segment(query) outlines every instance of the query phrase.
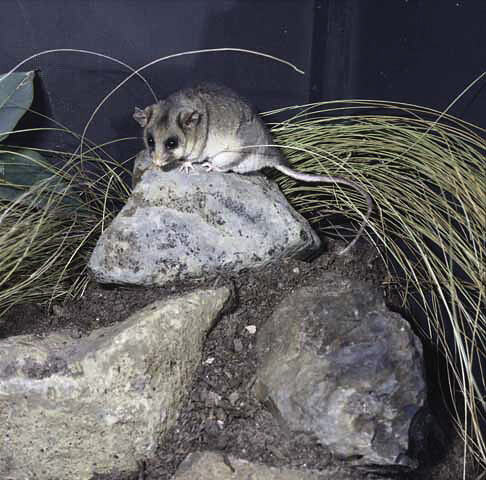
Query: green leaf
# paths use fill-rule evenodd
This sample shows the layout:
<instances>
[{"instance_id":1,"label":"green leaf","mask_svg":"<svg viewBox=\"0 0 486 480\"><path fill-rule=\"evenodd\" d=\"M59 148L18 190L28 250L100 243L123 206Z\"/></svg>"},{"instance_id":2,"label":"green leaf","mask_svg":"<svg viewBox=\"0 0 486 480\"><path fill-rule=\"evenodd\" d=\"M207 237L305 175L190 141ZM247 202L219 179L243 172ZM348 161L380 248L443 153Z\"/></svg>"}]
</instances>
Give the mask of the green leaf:
<instances>
[{"instance_id":1,"label":"green leaf","mask_svg":"<svg viewBox=\"0 0 486 480\"><path fill-rule=\"evenodd\" d=\"M34 70L27 72L15 72L7 76L6 74L0 75L0 142L8 136L7 132L11 132L17 123L31 105L33 98L33 81L35 74Z\"/></svg>"},{"instance_id":2,"label":"green leaf","mask_svg":"<svg viewBox=\"0 0 486 480\"><path fill-rule=\"evenodd\" d=\"M12 201L21 195L27 190L40 182L44 182L44 192L39 199L39 204L43 204L54 191L63 196L62 203L74 206L81 206L81 200L72 190L57 172L55 168L47 162L41 154L36 151L28 149L8 148L4 147L0 152L0 199Z\"/></svg>"}]
</instances>

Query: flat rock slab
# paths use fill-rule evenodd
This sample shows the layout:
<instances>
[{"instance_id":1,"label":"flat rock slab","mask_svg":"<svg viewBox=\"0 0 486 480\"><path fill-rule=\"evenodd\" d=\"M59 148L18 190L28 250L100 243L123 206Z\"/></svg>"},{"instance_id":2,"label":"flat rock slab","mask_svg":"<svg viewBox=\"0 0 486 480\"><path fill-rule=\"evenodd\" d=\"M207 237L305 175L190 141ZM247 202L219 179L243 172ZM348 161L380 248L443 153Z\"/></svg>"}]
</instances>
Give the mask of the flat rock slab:
<instances>
[{"instance_id":1,"label":"flat rock slab","mask_svg":"<svg viewBox=\"0 0 486 480\"><path fill-rule=\"evenodd\" d=\"M232 456L223 457L220 453L206 451L189 454L179 467L176 473L171 479L176 480L357 480L366 478L358 473L336 467L320 471L302 470L272 467L236 458ZM387 480L386 476L381 479Z\"/></svg>"},{"instance_id":2,"label":"flat rock slab","mask_svg":"<svg viewBox=\"0 0 486 480\"><path fill-rule=\"evenodd\" d=\"M340 458L353 459L357 463L390 466L398 464L411 468L416 467L416 461L407 456L410 426L414 417L424 404L426 395L421 344L404 318L386 309L380 294L363 283L328 274L321 285L299 289L284 300L260 330L257 343L260 360L257 387L261 400L268 398L275 407L278 417L285 422L290 430L312 434Z\"/></svg>"},{"instance_id":3,"label":"flat rock slab","mask_svg":"<svg viewBox=\"0 0 486 480\"><path fill-rule=\"evenodd\" d=\"M319 247L320 241L305 219L292 208L276 184L263 176L199 171L190 175L176 171L164 172L159 169L149 168L143 173L126 205L100 237L90 259L89 266L97 281L103 283L150 285L162 285L175 280L200 277L219 272L225 273L269 264L285 257L306 255Z\"/></svg>"},{"instance_id":4,"label":"flat rock slab","mask_svg":"<svg viewBox=\"0 0 486 480\"><path fill-rule=\"evenodd\" d=\"M41 338L31 335L13 337L0 341L0 478L86 480L96 473L137 470L137 461L152 456L161 437L175 423L180 407L200 360L203 340L230 296L229 288L224 288L199 290L186 295L153 303L116 325L96 330L86 337L77 339L58 333Z\"/></svg>"}]
</instances>

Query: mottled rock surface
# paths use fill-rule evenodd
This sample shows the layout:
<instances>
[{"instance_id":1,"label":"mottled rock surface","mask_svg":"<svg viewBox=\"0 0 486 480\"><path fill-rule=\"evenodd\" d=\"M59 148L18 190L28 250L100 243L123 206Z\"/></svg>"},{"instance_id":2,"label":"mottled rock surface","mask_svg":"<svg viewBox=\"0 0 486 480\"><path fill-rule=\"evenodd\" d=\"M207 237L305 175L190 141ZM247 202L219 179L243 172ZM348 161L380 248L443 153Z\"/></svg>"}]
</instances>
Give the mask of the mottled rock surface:
<instances>
[{"instance_id":1,"label":"mottled rock surface","mask_svg":"<svg viewBox=\"0 0 486 480\"><path fill-rule=\"evenodd\" d=\"M362 463L386 465L401 464L414 467L414 460L407 457L409 427L414 416L424 404L425 392L421 345L406 321L398 315L387 310L379 294L359 281L351 281L329 273L322 285L299 289L283 301L259 333L258 348L261 364L258 374L258 391L262 399L269 398L276 409L276 414L294 431L303 431L315 435L321 444L326 445L339 457L353 458Z\"/></svg>"},{"instance_id":2,"label":"mottled rock surface","mask_svg":"<svg viewBox=\"0 0 486 480\"><path fill-rule=\"evenodd\" d=\"M305 219L290 206L276 184L263 176L199 171L190 175L175 170L165 173L159 169L149 168L144 172L123 209L101 236L91 257L89 265L97 281L104 283L148 285L164 285L170 281L201 277L220 272L230 272L269 264L284 257L305 255L318 248L320 241Z\"/></svg>"},{"instance_id":3,"label":"mottled rock surface","mask_svg":"<svg viewBox=\"0 0 486 480\"><path fill-rule=\"evenodd\" d=\"M230 296L229 288L199 290L189 294L153 303L116 325L96 330L86 337L75 339L61 333L53 333L43 338L30 335L11 337L0 342L0 478L73 479L89 479L96 472L137 471L137 461L152 456L160 439L175 422L183 399L201 358L201 347L206 334Z\"/></svg>"},{"instance_id":4,"label":"mottled rock surface","mask_svg":"<svg viewBox=\"0 0 486 480\"><path fill-rule=\"evenodd\" d=\"M358 473L336 467L332 467L319 471L293 469L272 467L236 458L232 456L223 457L221 454L205 451L190 453L182 463L174 476L172 480L352 480L365 479ZM388 480L385 476L381 480Z\"/></svg>"}]
</instances>

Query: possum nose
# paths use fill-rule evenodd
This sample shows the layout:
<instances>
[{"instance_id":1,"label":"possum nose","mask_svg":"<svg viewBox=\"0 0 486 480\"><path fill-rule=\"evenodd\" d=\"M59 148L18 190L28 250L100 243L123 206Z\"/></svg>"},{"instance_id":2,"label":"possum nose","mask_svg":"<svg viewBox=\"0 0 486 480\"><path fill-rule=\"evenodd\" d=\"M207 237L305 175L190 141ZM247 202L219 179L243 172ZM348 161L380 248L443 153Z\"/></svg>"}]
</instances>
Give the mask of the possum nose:
<instances>
[{"instance_id":1,"label":"possum nose","mask_svg":"<svg viewBox=\"0 0 486 480\"><path fill-rule=\"evenodd\" d=\"M156 166L160 167L164 165L163 157L160 152L155 152L153 156L153 162Z\"/></svg>"}]
</instances>

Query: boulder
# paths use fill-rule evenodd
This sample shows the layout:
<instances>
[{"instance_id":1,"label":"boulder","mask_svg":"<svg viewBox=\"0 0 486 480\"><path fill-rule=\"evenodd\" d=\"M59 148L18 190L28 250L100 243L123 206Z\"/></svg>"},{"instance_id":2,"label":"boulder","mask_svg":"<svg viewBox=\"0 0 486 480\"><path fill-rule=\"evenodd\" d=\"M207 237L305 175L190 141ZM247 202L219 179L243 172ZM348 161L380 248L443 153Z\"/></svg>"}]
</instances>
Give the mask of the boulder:
<instances>
[{"instance_id":1,"label":"boulder","mask_svg":"<svg viewBox=\"0 0 486 480\"><path fill-rule=\"evenodd\" d=\"M379 293L359 281L349 280L330 273L322 285L300 289L284 300L261 329L257 341L261 366L258 372L258 394L262 400L270 399L276 414L293 431L306 432L315 436L321 444L326 445L336 456L365 464L416 466L415 460L407 457L410 424L414 417L424 404L426 394L421 344L406 321L397 314L387 310Z\"/></svg>"},{"instance_id":2,"label":"boulder","mask_svg":"<svg viewBox=\"0 0 486 480\"><path fill-rule=\"evenodd\" d=\"M229 288L223 287L217 289L199 290L186 295L153 303L116 325L96 330L86 337L77 340L61 333L54 333L42 338L31 335L11 337L0 342L0 478L19 478L89 480L94 473L137 470L137 462L154 454L159 440L174 424L196 368L200 362L203 340L230 296Z\"/></svg>"},{"instance_id":3,"label":"boulder","mask_svg":"<svg viewBox=\"0 0 486 480\"><path fill-rule=\"evenodd\" d=\"M305 219L292 208L275 183L261 175L251 175L198 171L192 174L187 174L174 170L167 172L154 168L147 168L144 172L123 209L100 237L90 259L89 266L97 282L106 283L146 285L164 285L172 281L203 277L214 274L238 271L242 269L264 266L288 256L305 256L319 247L320 241Z\"/></svg>"}]
</instances>

